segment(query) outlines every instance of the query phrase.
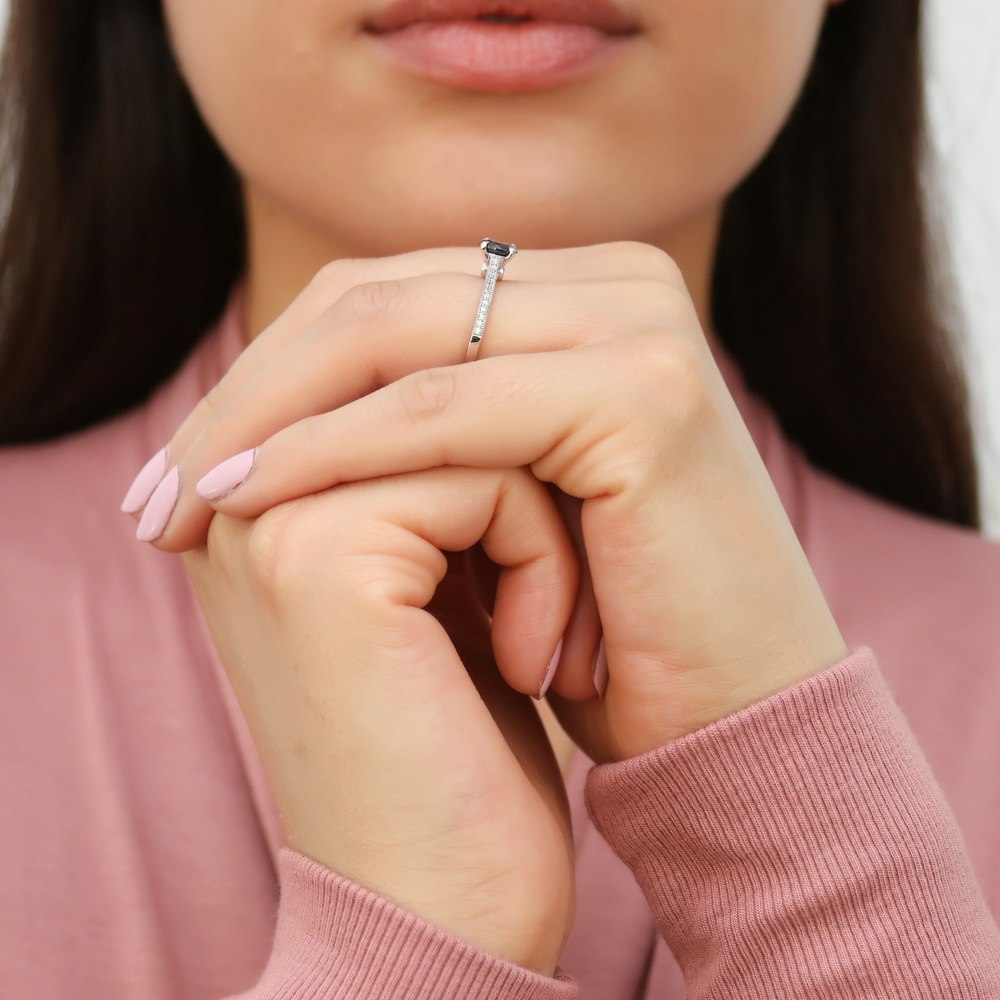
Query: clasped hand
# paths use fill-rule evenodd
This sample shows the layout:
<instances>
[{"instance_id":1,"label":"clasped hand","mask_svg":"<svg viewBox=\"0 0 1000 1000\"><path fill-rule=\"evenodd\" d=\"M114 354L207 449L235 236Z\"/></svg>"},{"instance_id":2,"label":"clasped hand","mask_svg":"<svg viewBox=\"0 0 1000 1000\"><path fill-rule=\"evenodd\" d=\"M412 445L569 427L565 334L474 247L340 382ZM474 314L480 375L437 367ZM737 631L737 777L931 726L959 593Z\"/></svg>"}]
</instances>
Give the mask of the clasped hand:
<instances>
[{"instance_id":1,"label":"clasped hand","mask_svg":"<svg viewBox=\"0 0 1000 1000\"><path fill-rule=\"evenodd\" d=\"M758 453L716 365L681 274L669 255L644 243L624 242L555 250L520 250L497 289L478 361L462 364L481 283L479 249L436 248L382 258L340 260L325 266L189 415L168 444L178 501L155 546L181 553L279 799L291 846L503 957L550 974L573 921L573 842L561 777L532 703L561 640L561 655L546 696L565 731L597 763L616 761L650 751L804 678L848 655L844 642ZM601 698L592 671L603 632L607 688Z\"/></svg>"}]
</instances>

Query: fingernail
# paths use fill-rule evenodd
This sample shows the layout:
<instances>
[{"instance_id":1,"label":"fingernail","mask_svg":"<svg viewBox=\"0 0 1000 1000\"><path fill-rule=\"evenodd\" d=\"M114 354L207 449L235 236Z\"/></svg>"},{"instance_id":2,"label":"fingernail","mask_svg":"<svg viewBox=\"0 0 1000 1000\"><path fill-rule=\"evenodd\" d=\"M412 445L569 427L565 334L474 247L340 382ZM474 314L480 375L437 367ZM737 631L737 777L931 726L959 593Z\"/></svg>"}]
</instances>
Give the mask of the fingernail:
<instances>
[{"instance_id":1,"label":"fingernail","mask_svg":"<svg viewBox=\"0 0 1000 1000\"><path fill-rule=\"evenodd\" d=\"M535 700L541 700L544 696L550 685L558 665L564 640L561 638L558 643L549 663L538 694Z\"/></svg>"},{"instance_id":2,"label":"fingernail","mask_svg":"<svg viewBox=\"0 0 1000 1000\"><path fill-rule=\"evenodd\" d=\"M603 698L605 693L608 681L608 666L605 647L604 637L602 636L594 662L593 673L593 678L599 698Z\"/></svg>"},{"instance_id":3,"label":"fingernail","mask_svg":"<svg viewBox=\"0 0 1000 1000\"><path fill-rule=\"evenodd\" d=\"M137 528L136 538L141 541L153 541L162 534L176 504L180 490L179 465L174 465L165 475L150 497Z\"/></svg>"},{"instance_id":4,"label":"fingernail","mask_svg":"<svg viewBox=\"0 0 1000 1000\"><path fill-rule=\"evenodd\" d=\"M123 500L120 509L126 513L134 513L141 509L147 502L155 488L162 478L167 468L167 445L152 456L142 468L134 479Z\"/></svg>"},{"instance_id":5,"label":"fingernail","mask_svg":"<svg viewBox=\"0 0 1000 1000\"><path fill-rule=\"evenodd\" d=\"M198 481L195 488L197 493L205 500L217 500L231 493L247 479L254 467L259 449L255 447L232 456L213 468Z\"/></svg>"}]
</instances>

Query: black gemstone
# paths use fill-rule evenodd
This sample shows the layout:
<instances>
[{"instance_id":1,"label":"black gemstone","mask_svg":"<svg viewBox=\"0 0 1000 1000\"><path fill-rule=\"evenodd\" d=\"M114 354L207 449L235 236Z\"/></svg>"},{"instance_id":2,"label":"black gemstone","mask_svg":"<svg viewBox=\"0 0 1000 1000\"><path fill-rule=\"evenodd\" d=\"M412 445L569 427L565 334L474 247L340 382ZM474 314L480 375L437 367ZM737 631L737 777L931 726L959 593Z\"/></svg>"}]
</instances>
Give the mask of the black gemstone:
<instances>
[{"instance_id":1,"label":"black gemstone","mask_svg":"<svg viewBox=\"0 0 1000 1000\"><path fill-rule=\"evenodd\" d=\"M512 256L509 245L493 241L488 241L487 243L485 252L489 254L499 255L505 258Z\"/></svg>"}]
</instances>

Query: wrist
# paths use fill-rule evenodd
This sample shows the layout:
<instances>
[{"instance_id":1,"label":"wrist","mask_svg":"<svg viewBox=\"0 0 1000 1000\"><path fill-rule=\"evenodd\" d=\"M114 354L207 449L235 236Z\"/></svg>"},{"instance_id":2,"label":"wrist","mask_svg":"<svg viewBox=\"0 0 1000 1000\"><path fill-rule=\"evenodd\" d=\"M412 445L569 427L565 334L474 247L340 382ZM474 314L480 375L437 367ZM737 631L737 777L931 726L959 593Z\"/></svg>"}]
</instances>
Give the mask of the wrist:
<instances>
[{"instance_id":1,"label":"wrist","mask_svg":"<svg viewBox=\"0 0 1000 1000\"><path fill-rule=\"evenodd\" d=\"M811 644L806 652L799 648L779 657L774 655L763 657L756 666L740 659L738 675L729 669L722 678L714 670L691 675L683 681L672 686L668 715L643 734L634 733L634 738L619 749L618 760L637 756L676 741L790 687L843 660L851 653L837 627L833 625L831 630Z\"/></svg>"}]
</instances>

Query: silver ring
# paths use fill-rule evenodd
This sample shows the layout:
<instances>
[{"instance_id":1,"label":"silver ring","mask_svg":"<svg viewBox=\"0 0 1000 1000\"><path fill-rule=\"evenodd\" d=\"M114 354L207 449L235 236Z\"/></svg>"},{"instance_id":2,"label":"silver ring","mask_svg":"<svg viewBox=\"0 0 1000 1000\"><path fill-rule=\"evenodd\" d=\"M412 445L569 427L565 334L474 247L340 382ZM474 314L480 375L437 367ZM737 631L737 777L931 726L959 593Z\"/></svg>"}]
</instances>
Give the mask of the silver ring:
<instances>
[{"instance_id":1,"label":"silver ring","mask_svg":"<svg viewBox=\"0 0 1000 1000\"><path fill-rule=\"evenodd\" d=\"M516 245L497 242L486 236L479 244L484 253L485 259L481 267L481 272L484 278L482 293L467 349L465 362L475 360L478 355L489 310L497 281L503 277L505 268L503 262L513 257L517 251Z\"/></svg>"}]
</instances>

